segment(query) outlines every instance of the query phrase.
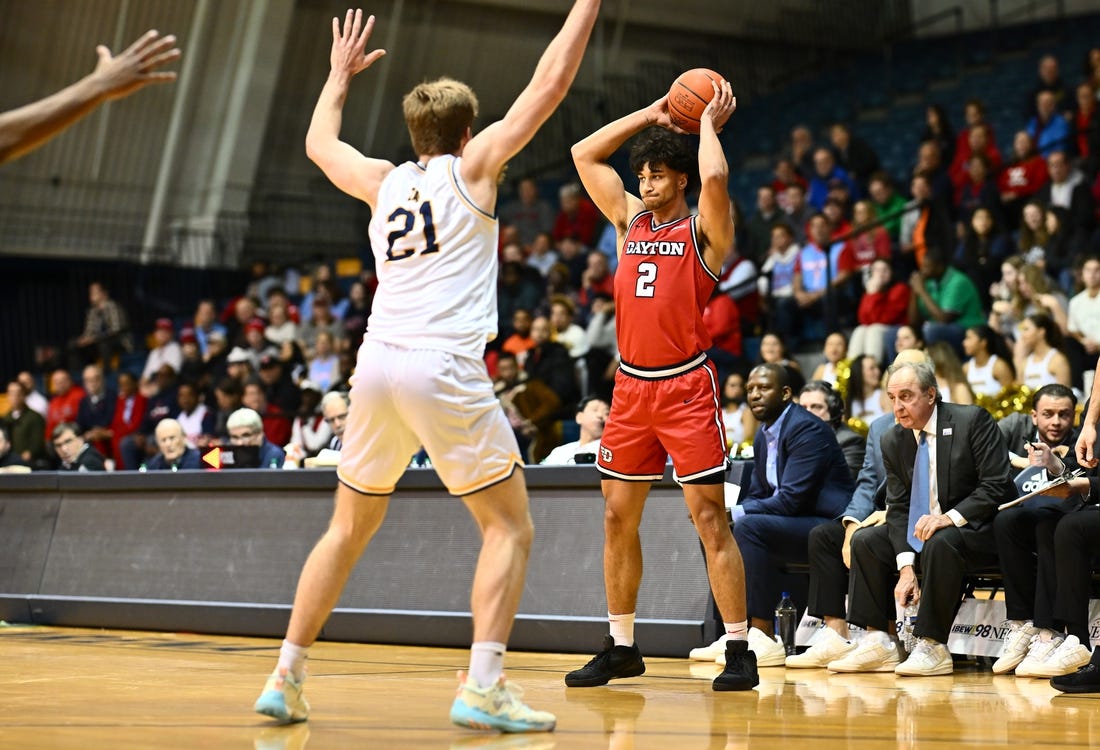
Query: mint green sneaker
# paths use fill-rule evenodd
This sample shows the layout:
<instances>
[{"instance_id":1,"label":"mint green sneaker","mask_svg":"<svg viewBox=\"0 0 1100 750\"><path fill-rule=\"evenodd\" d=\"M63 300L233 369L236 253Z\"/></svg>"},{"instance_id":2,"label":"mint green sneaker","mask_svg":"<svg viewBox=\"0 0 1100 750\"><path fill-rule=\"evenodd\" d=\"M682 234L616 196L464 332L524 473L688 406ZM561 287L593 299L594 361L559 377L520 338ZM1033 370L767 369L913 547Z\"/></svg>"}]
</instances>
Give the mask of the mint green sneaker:
<instances>
[{"instance_id":1,"label":"mint green sneaker","mask_svg":"<svg viewBox=\"0 0 1100 750\"><path fill-rule=\"evenodd\" d=\"M458 672L459 686L450 713L451 721L456 725L479 729L494 729L505 733L548 732L555 728L557 718L551 713L533 710L521 701L522 689L514 683L506 681L503 676L492 686L483 689L473 680L467 678L465 672Z\"/></svg>"},{"instance_id":2,"label":"mint green sneaker","mask_svg":"<svg viewBox=\"0 0 1100 750\"><path fill-rule=\"evenodd\" d=\"M302 683L294 680L293 676L289 674L286 668L277 668L269 677L260 696L255 703L254 711L272 717L284 723L302 722L308 718L309 706L302 692Z\"/></svg>"}]
</instances>

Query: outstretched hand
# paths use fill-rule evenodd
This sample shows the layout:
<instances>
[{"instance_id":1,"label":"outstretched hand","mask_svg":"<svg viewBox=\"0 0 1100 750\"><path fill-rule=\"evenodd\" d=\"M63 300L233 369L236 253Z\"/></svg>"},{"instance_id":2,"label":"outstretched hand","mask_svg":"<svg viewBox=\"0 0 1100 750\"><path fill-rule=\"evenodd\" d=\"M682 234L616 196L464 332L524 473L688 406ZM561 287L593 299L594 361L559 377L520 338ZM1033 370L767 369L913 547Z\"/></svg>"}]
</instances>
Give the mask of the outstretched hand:
<instances>
[{"instance_id":1,"label":"outstretched hand","mask_svg":"<svg viewBox=\"0 0 1100 750\"><path fill-rule=\"evenodd\" d=\"M333 17L333 41L330 57L331 71L345 73L350 77L370 67L373 63L386 54L384 49L375 49L365 54L365 48L374 26L376 16L370 15L363 23L363 11L359 9L354 10L348 9L342 29L338 18Z\"/></svg>"},{"instance_id":2,"label":"outstretched hand","mask_svg":"<svg viewBox=\"0 0 1100 750\"><path fill-rule=\"evenodd\" d=\"M149 30L117 56L113 56L105 45L96 46L98 62L91 76L102 90L103 100L114 100L123 98L152 83L170 82L176 79L177 73L170 71L160 71L156 69L179 58L182 52L175 47L176 37L172 35L161 37L157 30Z\"/></svg>"},{"instance_id":3,"label":"outstretched hand","mask_svg":"<svg viewBox=\"0 0 1100 750\"><path fill-rule=\"evenodd\" d=\"M728 80L723 80L719 83L712 80L711 83L714 90L714 95L701 114L701 120L708 119L713 123L715 133L719 133L736 108L736 99L733 95L731 85Z\"/></svg>"}]
</instances>

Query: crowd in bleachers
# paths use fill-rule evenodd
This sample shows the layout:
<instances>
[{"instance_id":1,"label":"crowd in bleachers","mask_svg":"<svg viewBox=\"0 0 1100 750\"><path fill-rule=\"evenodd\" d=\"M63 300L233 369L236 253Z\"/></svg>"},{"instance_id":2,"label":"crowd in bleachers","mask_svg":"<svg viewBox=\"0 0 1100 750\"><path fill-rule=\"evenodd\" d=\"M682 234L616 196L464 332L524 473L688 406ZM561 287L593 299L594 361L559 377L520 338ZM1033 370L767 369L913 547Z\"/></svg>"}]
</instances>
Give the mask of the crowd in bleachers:
<instances>
[{"instance_id":1,"label":"crowd in bleachers","mask_svg":"<svg viewBox=\"0 0 1100 750\"><path fill-rule=\"evenodd\" d=\"M847 397L846 416L864 426L882 412L882 368L901 348L927 347L938 363L947 399L993 406L1021 385L1033 390L1054 381L1085 392L1100 348L1100 53L1090 49L1085 73L1066 82L1053 55L1039 58L1035 84L1018 92L1030 105L1018 115L1010 154L1002 154L981 99L969 99L953 109L928 104L907 178L897 185L874 147L882 133L864 139L842 121L820 130L798 125L756 189L755 207L734 206L738 239L704 319L714 344L709 352L722 377L743 377L755 362L784 362L796 370L816 357L824 363L823 379L838 385ZM106 285L92 284L85 327L47 370L25 373L8 385L7 440L15 444L14 459L42 468L64 466L51 441L59 424L70 424L115 469L137 469L157 455L156 423L167 416L182 422L188 446L202 450L229 441L226 421L237 408L250 408L261 416L267 441L307 458L326 439L319 398L329 391L345 391L369 311L376 278L369 269L339 273L323 262L306 277L257 262L251 284L232 300L197 300L191 317L158 320L152 331L131 331ZM557 186L557 202L545 199L549 186L521 178L500 206L499 337L487 347L486 364L528 460L538 462L571 434L574 406L587 395L610 401L616 364L613 281L617 263L614 234L575 182ZM27 413L42 410L42 426Z\"/></svg>"}]
</instances>

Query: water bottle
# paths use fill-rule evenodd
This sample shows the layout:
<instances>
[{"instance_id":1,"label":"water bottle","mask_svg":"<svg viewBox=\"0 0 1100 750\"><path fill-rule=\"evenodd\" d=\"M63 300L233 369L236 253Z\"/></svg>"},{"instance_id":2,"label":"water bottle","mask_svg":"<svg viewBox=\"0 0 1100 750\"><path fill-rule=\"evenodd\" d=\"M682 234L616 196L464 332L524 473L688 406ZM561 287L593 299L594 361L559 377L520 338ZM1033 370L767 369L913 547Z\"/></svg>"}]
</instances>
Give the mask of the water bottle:
<instances>
[{"instance_id":1,"label":"water bottle","mask_svg":"<svg viewBox=\"0 0 1100 750\"><path fill-rule=\"evenodd\" d=\"M795 637L798 623L797 610L788 592L783 592L782 597L775 610L775 630L783 645L788 656L796 654Z\"/></svg>"},{"instance_id":2,"label":"water bottle","mask_svg":"<svg viewBox=\"0 0 1100 750\"><path fill-rule=\"evenodd\" d=\"M915 644L916 638L914 634L914 630L917 620L917 614L918 608L916 604L910 603L903 608L901 626L899 633L899 640L906 651L911 653Z\"/></svg>"}]
</instances>

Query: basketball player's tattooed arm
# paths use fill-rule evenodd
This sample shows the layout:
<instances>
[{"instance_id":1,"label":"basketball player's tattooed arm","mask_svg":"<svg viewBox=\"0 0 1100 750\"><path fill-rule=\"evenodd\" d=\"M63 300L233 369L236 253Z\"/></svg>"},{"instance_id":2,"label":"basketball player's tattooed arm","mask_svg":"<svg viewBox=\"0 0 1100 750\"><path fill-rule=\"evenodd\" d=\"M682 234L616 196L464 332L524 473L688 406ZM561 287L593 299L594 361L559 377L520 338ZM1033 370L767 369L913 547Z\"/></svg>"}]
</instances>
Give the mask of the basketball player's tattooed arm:
<instances>
[{"instance_id":1,"label":"basketball player's tattooed arm","mask_svg":"<svg viewBox=\"0 0 1100 750\"><path fill-rule=\"evenodd\" d=\"M93 72L48 97L0 114L0 164L16 159L40 146L91 112L102 103L126 97L150 84L174 81L177 73L156 69L179 58L182 53L175 46L176 38L171 35L161 37L158 31L150 30L115 57L103 44L97 47L98 62Z\"/></svg>"},{"instance_id":2,"label":"basketball player's tattooed arm","mask_svg":"<svg viewBox=\"0 0 1100 750\"><path fill-rule=\"evenodd\" d=\"M720 83L711 82L716 93L703 112L700 121L699 165L701 185L698 226L705 239L703 251L706 264L713 273L719 273L733 245L734 227L730 208L729 187L729 169L722 146L717 135L736 108L736 101L729 82L724 80Z\"/></svg>"},{"instance_id":3,"label":"basketball player's tattooed arm","mask_svg":"<svg viewBox=\"0 0 1100 750\"><path fill-rule=\"evenodd\" d=\"M365 48L375 22L374 16L369 16L364 23L362 11L348 9L342 28L338 18L332 18L333 43L330 54L330 73L317 102L306 138L306 154L340 190L364 201L373 208L381 181L394 165L386 160L369 158L339 138L342 121L342 109L353 77L369 67L386 53L378 48L366 54Z\"/></svg>"}]
</instances>

